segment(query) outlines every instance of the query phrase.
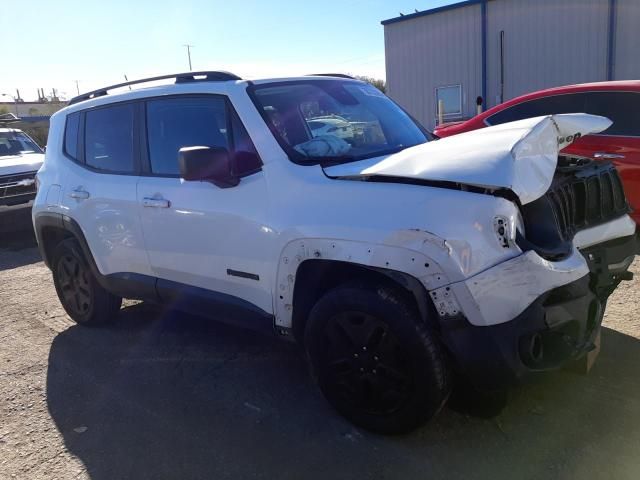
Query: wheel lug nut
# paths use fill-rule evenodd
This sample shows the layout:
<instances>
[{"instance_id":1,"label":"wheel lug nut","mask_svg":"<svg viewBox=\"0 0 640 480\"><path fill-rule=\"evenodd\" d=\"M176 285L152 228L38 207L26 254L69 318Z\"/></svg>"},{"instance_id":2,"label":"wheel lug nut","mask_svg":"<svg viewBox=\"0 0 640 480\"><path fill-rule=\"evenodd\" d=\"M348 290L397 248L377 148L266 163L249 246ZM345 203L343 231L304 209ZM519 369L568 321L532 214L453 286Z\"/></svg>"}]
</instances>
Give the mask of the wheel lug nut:
<instances>
[{"instance_id":1,"label":"wheel lug nut","mask_svg":"<svg viewBox=\"0 0 640 480\"><path fill-rule=\"evenodd\" d=\"M368 350L367 349L366 346L363 346L362 349L364 351Z\"/></svg>"},{"instance_id":2,"label":"wheel lug nut","mask_svg":"<svg viewBox=\"0 0 640 480\"><path fill-rule=\"evenodd\" d=\"M372 372L373 374L377 374L377 373L376 369L373 369Z\"/></svg>"},{"instance_id":3,"label":"wheel lug nut","mask_svg":"<svg viewBox=\"0 0 640 480\"><path fill-rule=\"evenodd\" d=\"M364 368L361 367L360 370L362 372L364 372Z\"/></svg>"},{"instance_id":4,"label":"wheel lug nut","mask_svg":"<svg viewBox=\"0 0 640 480\"><path fill-rule=\"evenodd\" d=\"M377 361L380 359L376 356L374 356L374 360Z\"/></svg>"},{"instance_id":5,"label":"wheel lug nut","mask_svg":"<svg viewBox=\"0 0 640 480\"><path fill-rule=\"evenodd\" d=\"M357 358L360 356L356 353L355 352L353 356L355 357L353 358Z\"/></svg>"}]
</instances>

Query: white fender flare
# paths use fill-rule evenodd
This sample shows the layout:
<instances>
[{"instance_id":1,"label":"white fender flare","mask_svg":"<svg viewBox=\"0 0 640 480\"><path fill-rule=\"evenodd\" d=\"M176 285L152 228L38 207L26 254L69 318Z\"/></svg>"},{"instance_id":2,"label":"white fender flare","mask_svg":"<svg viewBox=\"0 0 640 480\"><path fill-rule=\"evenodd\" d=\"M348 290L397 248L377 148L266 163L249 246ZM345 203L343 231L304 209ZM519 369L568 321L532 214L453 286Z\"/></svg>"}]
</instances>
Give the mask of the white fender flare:
<instances>
[{"instance_id":1,"label":"white fender flare","mask_svg":"<svg viewBox=\"0 0 640 480\"><path fill-rule=\"evenodd\" d=\"M462 279L461 272L449 271L443 267L450 262L451 250L446 241L429 232L418 230L402 230L388 237L383 244L340 239L310 238L292 240L286 244L281 253L277 270L277 280L275 284L274 301L275 323L277 329L292 329L292 321L294 290L298 268L304 261L312 259L332 260L381 269L401 272L417 279L431 295L437 310L442 315L455 315L461 310L452 293L444 291L434 297L433 292L455 281Z\"/></svg>"}]
</instances>

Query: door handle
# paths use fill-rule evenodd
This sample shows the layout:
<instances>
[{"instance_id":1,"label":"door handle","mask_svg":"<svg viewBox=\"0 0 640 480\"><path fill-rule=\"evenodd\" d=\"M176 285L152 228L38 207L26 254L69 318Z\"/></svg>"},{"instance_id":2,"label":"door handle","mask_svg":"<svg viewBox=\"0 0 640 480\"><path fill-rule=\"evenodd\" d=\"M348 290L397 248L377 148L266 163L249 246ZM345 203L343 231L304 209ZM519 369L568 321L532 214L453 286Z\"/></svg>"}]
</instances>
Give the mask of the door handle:
<instances>
[{"instance_id":1,"label":"door handle","mask_svg":"<svg viewBox=\"0 0 640 480\"><path fill-rule=\"evenodd\" d=\"M594 154L594 158L599 159L624 159L625 155L613 153L605 152L598 152Z\"/></svg>"},{"instance_id":2,"label":"door handle","mask_svg":"<svg viewBox=\"0 0 640 480\"><path fill-rule=\"evenodd\" d=\"M144 198L143 199L143 206L145 207L164 208L169 208L170 204L169 200L164 199L160 198L154 198L146 197Z\"/></svg>"},{"instance_id":3,"label":"door handle","mask_svg":"<svg viewBox=\"0 0 640 480\"><path fill-rule=\"evenodd\" d=\"M69 197L76 199L88 199L90 195L89 192L83 190L79 189L73 190L69 193Z\"/></svg>"}]
</instances>

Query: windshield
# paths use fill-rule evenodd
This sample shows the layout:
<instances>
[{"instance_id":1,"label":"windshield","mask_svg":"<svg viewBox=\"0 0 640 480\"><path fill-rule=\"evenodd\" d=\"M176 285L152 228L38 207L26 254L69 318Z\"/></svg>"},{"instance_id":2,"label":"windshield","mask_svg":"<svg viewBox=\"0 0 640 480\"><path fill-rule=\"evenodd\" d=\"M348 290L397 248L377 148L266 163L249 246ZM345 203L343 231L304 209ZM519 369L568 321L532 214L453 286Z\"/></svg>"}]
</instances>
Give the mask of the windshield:
<instances>
[{"instance_id":1,"label":"windshield","mask_svg":"<svg viewBox=\"0 0 640 480\"><path fill-rule=\"evenodd\" d=\"M31 153L43 153L40 147L29 137L25 133L17 131L10 131L8 132L0 132L0 157L7 156L12 156Z\"/></svg>"},{"instance_id":2,"label":"windshield","mask_svg":"<svg viewBox=\"0 0 640 480\"><path fill-rule=\"evenodd\" d=\"M254 101L276 137L293 161L300 163L347 162L391 153L429 141L428 135L408 114L372 85L360 82L334 80L303 80L276 84L258 85L251 90Z\"/></svg>"}]
</instances>

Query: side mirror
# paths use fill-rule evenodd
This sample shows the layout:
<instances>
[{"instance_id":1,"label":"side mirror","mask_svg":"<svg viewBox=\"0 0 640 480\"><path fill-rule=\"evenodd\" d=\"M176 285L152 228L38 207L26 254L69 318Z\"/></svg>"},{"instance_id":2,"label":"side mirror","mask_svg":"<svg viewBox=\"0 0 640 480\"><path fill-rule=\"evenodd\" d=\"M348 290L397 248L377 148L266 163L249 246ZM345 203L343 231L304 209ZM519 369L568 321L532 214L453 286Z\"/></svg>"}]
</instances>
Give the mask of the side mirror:
<instances>
[{"instance_id":1,"label":"side mirror","mask_svg":"<svg viewBox=\"0 0 640 480\"><path fill-rule=\"evenodd\" d=\"M191 146L189 147L184 147L179 150L179 166L181 177L188 181L196 181L200 180L209 181L222 188L226 188L236 186L239 182L239 178L233 174L232 170L231 157L226 149L221 147Z\"/></svg>"}]
</instances>

